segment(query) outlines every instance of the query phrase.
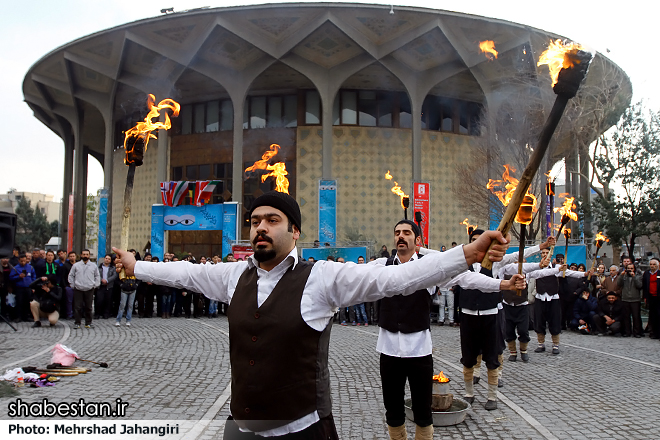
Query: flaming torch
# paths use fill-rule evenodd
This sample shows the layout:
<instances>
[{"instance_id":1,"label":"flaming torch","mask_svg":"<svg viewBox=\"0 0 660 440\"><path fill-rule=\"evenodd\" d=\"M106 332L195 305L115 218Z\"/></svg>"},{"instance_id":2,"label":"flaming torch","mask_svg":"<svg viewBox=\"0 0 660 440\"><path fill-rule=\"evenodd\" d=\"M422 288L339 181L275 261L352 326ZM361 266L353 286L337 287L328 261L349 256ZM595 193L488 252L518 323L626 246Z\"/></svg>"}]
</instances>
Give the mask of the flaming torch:
<instances>
[{"instance_id":1,"label":"flaming torch","mask_svg":"<svg viewBox=\"0 0 660 440\"><path fill-rule=\"evenodd\" d=\"M468 237L468 241L469 243L470 236L474 230L479 226L477 225L473 225L469 224L468 219L467 217L463 222L462 222L458 224L465 225L466 227L466 229Z\"/></svg>"},{"instance_id":2,"label":"flaming torch","mask_svg":"<svg viewBox=\"0 0 660 440\"><path fill-rule=\"evenodd\" d=\"M515 216L548 148L550 140L561 118L569 100L575 96L582 81L586 75L592 55L577 44L564 44L559 40L550 43L549 47L540 57L538 65L547 64L550 68L553 90L557 96L555 102L546 122L539 136L537 144L521 177L520 182L511 198L510 203L497 229L504 234L508 233L514 221ZM493 268L487 252L481 265L488 269ZM496 243L492 242L491 248Z\"/></svg>"},{"instance_id":3,"label":"flaming torch","mask_svg":"<svg viewBox=\"0 0 660 440\"><path fill-rule=\"evenodd\" d=\"M577 212L573 211L576 207L574 203L574 197L568 197L569 193L563 193L558 195L558 198L563 197L565 198L563 205L560 207L554 208L554 212L559 212L562 216L561 220L561 224L559 228L557 233L555 242L560 238L562 231L567 223L571 220L576 221L578 220ZM550 247L549 254L551 257L553 254L554 248L554 244Z\"/></svg>"},{"instance_id":4,"label":"flaming torch","mask_svg":"<svg viewBox=\"0 0 660 440\"><path fill-rule=\"evenodd\" d=\"M568 258L568 250L569 240L571 232L571 228L564 228L565 245L564 260L564 264L567 264ZM562 277L565 278L566 270L565 268L563 271Z\"/></svg>"},{"instance_id":5,"label":"flaming torch","mask_svg":"<svg viewBox=\"0 0 660 440\"><path fill-rule=\"evenodd\" d=\"M136 126L126 131L125 134L124 146L126 154L124 161L128 168L127 178L124 196L122 225L120 247L125 250L128 249L128 238L132 199L132 193L134 182L135 168L143 164L144 153L146 152L149 140L158 138L152 132L157 129L161 129L168 130L171 126L171 121L167 112L164 113L165 117L165 122L158 121L154 122L154 118L159 118L161 110L168 109L172 111L172 117L178 116L180 109L180 105L171 99L165 99L155 106L155 96L149 93L147 103L149 112L143 121L137 123Z\"/></svg>"},{"instance_id":6,"label":"flaming torch","mask_svg":"<svg viewBox=\"0 0 660 440\"><path fill-rule=\"evenodd\" d=\"M590 271L593 272L598 255L600 249L605 242L609 242L609 239L600 232L598 232L595 238L596 244L596 253L594 257ZM590 273L588 277L589 281L591 277L591 273Z\"/></svg>"},{"instance_id":7,"label":"flaming torch","mask_svg":"<svg viewBox=\"0 0 660 440\"><path fill-rule=\"evenodd\" d=\"M407 212L410 202L409 196L404 193L399 185L395 180L394 185L391 190L394 194L398 195L401 199L401 204L404 211L404 218L407 219ZM385 176L386 180L393 180L393 177L388 170Z\"/></svg>"},{"instance_id":8,"label":"flaming torch","mask_svg":"<svg viewBox=\"0 0 660 440\"><path fill-rule=\"evenodd\" d=\"M524 197L516 216L516 222L520 224L520 237L518 261L518 273L522 275L523 268L525 241L526 239L526 226L532 222L533 216L537 209L535 196L528 193ZM522 291L517 288L516 293L518 296L522 296Z\"/></svg>"},{"instance_id":9,"label":"flaming torch","mask_svg":"<svg viewBox=\"0 0 660 440\"><path fill-rule=\"evenodd\" d=\"M245 169L245 173L252 172L259 170L265 170L270 172L261 175L261 182L263 183L267 178L271 176L275 177L276 183L276 191L289 194L288 187L289 189L289 182L285 175L289 175L286 170L285 163L281 162L270 164L269 162L279 151L281 147L277 144L272 144L266 152L262 155L262 159L256 162L251 166Z\"/></svg>"}]
</instances>

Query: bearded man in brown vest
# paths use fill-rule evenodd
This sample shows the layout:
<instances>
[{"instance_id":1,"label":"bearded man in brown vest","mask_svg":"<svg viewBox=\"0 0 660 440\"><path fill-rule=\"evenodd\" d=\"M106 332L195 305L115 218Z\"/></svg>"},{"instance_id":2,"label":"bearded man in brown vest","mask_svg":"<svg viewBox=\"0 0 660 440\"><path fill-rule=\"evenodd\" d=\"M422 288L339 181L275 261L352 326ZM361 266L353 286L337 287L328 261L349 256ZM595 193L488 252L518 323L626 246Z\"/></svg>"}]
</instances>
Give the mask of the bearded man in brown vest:
<instances>
[{"instance_id":1,"label":"bearded man in brown vest","mask_svg":"<svg viewBox=\"0 0 660 440\"><path fill-rule=\"evenodd\" d=\"M255 254L246 261L229 264L197 265L181 262L151 264L136 262L132 253L113 248L121 258L128 275L134 274L140 280L204 293L208 297L231 305L228 311L232 386L231 415L225 426L224 439L251 439L265 437L280 439L337 439L332 409L328 364L328 350L332 318L339 308L401 294L405 295L446 282L486 255L493 261L501 260L509 244L500 233L492 231L482 235L482 239L468 245L393 267L322 261L312 263L299 259L296 243L301 233L301 214L297 202L290 195L271 191L257 198L252 204L250 214L251 227L250 236ZM493 250L488 251L491 240L499 241Z\"/></svg>"}]
</instances>

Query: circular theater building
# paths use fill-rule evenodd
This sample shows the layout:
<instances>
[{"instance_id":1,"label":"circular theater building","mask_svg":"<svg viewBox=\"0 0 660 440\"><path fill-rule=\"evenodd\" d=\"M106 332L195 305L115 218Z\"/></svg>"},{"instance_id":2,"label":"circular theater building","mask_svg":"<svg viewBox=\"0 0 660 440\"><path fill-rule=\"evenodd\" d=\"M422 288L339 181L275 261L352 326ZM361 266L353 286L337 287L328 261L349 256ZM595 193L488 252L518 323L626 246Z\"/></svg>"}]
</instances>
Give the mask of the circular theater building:
<instances>
[{"instance_id":1,"label":"circular theater building","mask_svg":"<svg viewBox=\"0 0 660 440\"><path fill-rule=\"evenodd\" d=\"M414 181L429 183L429 242L434 248L465 240L465 228L459 224L466 216L458 168L475 160L474 149L483 142L486 116L497 126L516 123L522 96L544 120L555 99L547 66L536 66L550 40L563 37L541 30L497 19L424 8L353 4L305 3L189 10L137 21L80 38L49 53L32 66L24 79L23 94L34 115L65 141L64 214L68 213L68 194L74 194L74 207L84 206L88 153L102 162L109 196L108 245L119 245L126 167L123 163L123 132L145 118L147 94L155 94L156 102L169 97L181 103L181 113L168 132L158 132L136 173L129 246L141 250L150 241L151 205L161 203L159 181L219 180L210 203L238 202L244 216L253 198L274 184L243 173L275 143L282 147L275 159L286 163L291 193L300 203L303 217L301 242L311 242L319 237L319 181L336 181L336 240L368 239L392 247L392 227L403 215L400 199L390 191L394 183L384 179L387 170L409 195ZM607 58L597 53L579 95L579 111L573 111L569 130L554 138L547 165L566 158L568 183L577 191L589 191L586 182L578 182L574 172L588 165L583 148L607 127L593 122L605 113L611 126L629 102L633 89L625 73ZM208 255L218 250L223 235L206 232L170 233L164 248ZM85 212L74 210L74 249L82 247L85 231ZM494 40L498 58L480 51L479 41ZM249 224L242 218L242 239L247 238ZM474 220L487 223L488 213ZM492 167L499 176L502 163ZM64 236L71 233L63 220Z\"/></svg>"}]
</instances>

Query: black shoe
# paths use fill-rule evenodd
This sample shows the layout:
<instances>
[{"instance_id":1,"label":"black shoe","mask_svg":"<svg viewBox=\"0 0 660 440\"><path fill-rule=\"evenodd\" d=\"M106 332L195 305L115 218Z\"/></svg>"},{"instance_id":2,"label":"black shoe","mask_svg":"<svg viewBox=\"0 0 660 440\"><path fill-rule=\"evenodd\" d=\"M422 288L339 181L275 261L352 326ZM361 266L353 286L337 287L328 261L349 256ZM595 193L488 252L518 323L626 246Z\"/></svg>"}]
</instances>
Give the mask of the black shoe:
<instances>
[{"instance_id":1,"label":"black shoe","mask_svg":"<svg viewBox=\"0 0 660 440\"><path fill-rule=\"evenodd\" d=\"M529 354L525 352L526 353L521 353L521 359L524 363L528 363L529 361Z\"/></svg>"},{"instance_id":2,"label":"black shoe","mask_svg":"<svg viewBox=\"0 0 660 440\"><path fill-rule=\"evenodd\" d=\"M439 327L440 326L444 326L445 322L444 324L444 320L443 322L438 322Z\"/></svg>"},{"instance_id":3,"label":"black shoe","mask_svg":"<svg viewBox=\"0 0 660 440\"><path fill-rule=\"evenodd\" d=\"M478 376L474 376L473 379L473 384L475 384L475 385L479 383L480 379L480 377Z\"/></svg>"},{"instance_id":4,"label":"black shoe","mask_svg":"<svg viewBox=\"0 0 660 440\"><path fill-rule=\"evenodd\" d=\"M504 385L502 379L498 379L498 388L500 388L504 387Z\"/></svg>"},{"instance_id":5,"label":"black shoe","mask_svg":"<svg viewBox=\"0 0 660 440\"><path fill-rule=\"evenodd\" d=\"M497 409L497 401L492 400L488 400L485 405L484 407L486 410L491 411Z\"/></svg>"},{"instance_id":6,"label":"black shoe","mask_svg":"<svg viewBox=\"0 0 660 440\"><path fill-rule=\"evenodd\" d=\"M622 335L622 337L631 337L631 335L629 334L626 334Z\"/></svg>"},{"instance_id":7,"label":"black shoe","mask_svg":"<svg viewBox=\"0 0 660 440\"><path fill-rule=\"evenodd\" d=\"M81 328L80 324L75 324L73 328L75 329L79 329Z\"/></svg>"},{"instance_id":8,"label":"black shoe","mask_svg":"<svg viewBox=\"0 0 660 440\"><path fill-rule=\"evenodd\" d=\"M635 338L641 338L644 336L640 335L634 335Z\"/></svg>"},{"instance_id":9,"label":"black shoe","mask_svg":"<svg viewBox=\"0 0 660 440\"><path fill-rule=\"evenodd\" d=\"M558 346L554 345L553 344L552 353L554 355L558 355L560 352Z\"/></svg>"},{"instance_id":10,"label":"black shoe","mask_svg":"<svg viewBox=\"0 0 660 440\"><path fill-rule=\"evenodd\" d=\"M466 397L468 396L464 397L464 400L471 405L473 404L475 398L474 396Z\"/></svg>"},{"instance_id":11,"label":"black shoe","mask_svg":"<svg viewBox=\"0 0 660 440\"><path fill-rule=\"evenodd\" d=\"M87 324L85 324L85 328L88 329L94 328L94 325L91 323Z\"/></svg>"},{"instance_id":12,"label":"black shoe","mask_svg":"<svg viewBox=\"0 0 660 440\"><path fill-rule=\"evenodd\" d=\"M515 362L517 359L517 355L515 354L511 354L508 359L509 362Z\"/></svg>"},{"instance_id":13,"label":"black shoe","mask_svg":"<svg viewBox=\"0 0 660 440\"><path fill-rule=\"evenodd\" d=\"M535 353L539 353L544 352L546 351L545 346L546 345L539 345L534 351Z\"/></svg>"},{"instance_id":14,"label":"black shoe","mask_svg":"<svg viewBox=\"0 0 660 440\"><path fill-rule=\"evenodd\" d=\"M36 328L41 327L41 322L39 321L35 321L33 325L32 324L32 328Z\"/></svg>"}]
</instances>

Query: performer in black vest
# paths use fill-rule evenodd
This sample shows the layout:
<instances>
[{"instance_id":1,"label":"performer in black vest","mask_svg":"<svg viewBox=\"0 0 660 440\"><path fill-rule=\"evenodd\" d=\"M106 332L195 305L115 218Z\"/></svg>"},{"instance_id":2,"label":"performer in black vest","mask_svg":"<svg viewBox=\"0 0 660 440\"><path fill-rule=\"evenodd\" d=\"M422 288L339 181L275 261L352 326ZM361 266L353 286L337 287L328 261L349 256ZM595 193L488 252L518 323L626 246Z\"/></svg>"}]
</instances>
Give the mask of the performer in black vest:
<instances>
[{"instance_id":1,"label":"performer in black vest","mask_svg":"<svg viewBox=\"0 0 660 440\"><path fill-rule=\"evenodd\" d=\"M561 308L559 296L559 284L558 277L562 277L566 265L553 265L550 261L549 249L544 249L542 252L542 260L546 261L542 265L552 269L556 269L555 273L537 278L539 273L544 273L543 271L533 272L529 276L536 278L536 294L534 305L534 314L535 332L537 333L538 347L534 350L536 353L545 352L546 323L551 335L553 347L552 348L552 354L556 355L560 353L559 346L561 327ZM567 277L581 278L587 276L589 273L567 270L565 271Z\"/></svg>"},{"instance_id":2,"label":"performer in black vest","mask_svg":"<svg viewBox=\"0 0 660 440\"><path fill-rule=\"evenodd\" d=\"M415 439L431 440L433 436L433 423L431 407L432 395L432 382L429 378L433 376L432 346L430 328L430 314L431 296L437 288L421 289L410 295L398 295L380 300L379 323L380 328L376 351L380 352L380 371L388 431L391 439L406 440L404 397L406 379L410 387L412 406L416 428ZM394 234L396 254L386 259L382 258L371 264L382 264L384 259L387 266L398 265L421 258L415 251L416 246L422 245L418 225L409 220L401 220L395 225Z\"/></svg>"},{"instance_id":3,"label":"performer in black vest","mask_svg":"<svg viewBox=\"0 0 660 440\"><path fill-rule=\"evenodd\" d=\"M487 252L491 261L500 261L509 244L499 232L489 231L478 241L459 248L395 266L343 264L328 261L308 262L299 259L296 244L301 232L301 213L297 202L290 195L271 191L257 198L250 208L250 237L255 253L248 260L229 264L196 265L185 262L155 263L136 262L132 253L114 248L123 263L127 275L134 274L140 280L203 293L208 297L231 305L228 311L232 394L230 407L231 416L225 425L224 440L272 437L279 439L338 439L331 410L328 362L328 348L332 318L339 308L398 295L411 295L420 290L450 282L451 277L464 271L469 264L483 259ZM498 240L494 250L487 251L491 240Z\"/></svg>"}]
</instances>

